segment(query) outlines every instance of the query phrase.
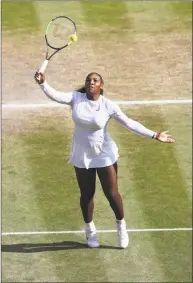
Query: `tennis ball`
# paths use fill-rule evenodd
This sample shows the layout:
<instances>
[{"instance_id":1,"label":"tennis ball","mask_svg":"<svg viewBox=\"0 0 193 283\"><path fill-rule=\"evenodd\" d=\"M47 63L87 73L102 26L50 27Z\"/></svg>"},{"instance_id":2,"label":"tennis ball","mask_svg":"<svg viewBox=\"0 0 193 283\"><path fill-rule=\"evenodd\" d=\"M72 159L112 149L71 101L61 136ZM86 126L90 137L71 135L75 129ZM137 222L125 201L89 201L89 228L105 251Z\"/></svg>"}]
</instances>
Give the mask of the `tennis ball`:
<instances>
[{"instance_id":1,"label":"tennis ball","mask_svg":"<svg viewBox=\"0 0 193 283\"><path fill-rule=\"evenodd\" d=\"M77 40L77 35L76 34L72 34L70 37L70 39L72 42L76 42Z\"/></svg>"}]
</instances>

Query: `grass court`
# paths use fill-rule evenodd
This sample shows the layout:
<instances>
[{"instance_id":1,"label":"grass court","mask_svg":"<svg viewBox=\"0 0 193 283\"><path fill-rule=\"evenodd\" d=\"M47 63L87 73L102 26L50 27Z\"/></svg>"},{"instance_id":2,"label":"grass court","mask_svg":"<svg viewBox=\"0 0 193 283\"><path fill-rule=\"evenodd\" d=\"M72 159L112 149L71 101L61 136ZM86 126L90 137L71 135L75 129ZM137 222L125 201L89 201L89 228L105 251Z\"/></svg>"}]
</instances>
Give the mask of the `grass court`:
<instances>
[{"instance_id":1,"label":"grass court","mask_svg":"<svg viewBox=\"0 0 193 283\"><path fill-rule=\"evenodd\" d=\"M44 42L43 35L47 22L56 15L65 14L73 18L78 26L79 41L57 56L50 62L46 74L49 84L60 90L71 90L80 86L88 72L97 70L105 79L105 95L112 100L134 101L191 99L192 29L192 2L123 2L57 1L44 1L20 2L2 1L2 102L9 105L2 108L2 243L1 251L2 261L2 282L192 282L192 171L191 156L192 134L192 105L189 103L125 105L119 105L129 117L156 131L168 130L177 141L173 144L164 144L138 136L128 131L114 121L110 121L108 129L119 148L119 189L123 199L126 219L130 237L130 245L126 250L117 249L117 236L115 232L114 216L109 206L98 181L95 199L95 221L101 246L97 249L88 249L85 244L82 215L79 206L79 192L72 165L67 163L73 130L70 109L63 107L47 107L31 108L31 104L50 102L35 83L33 79L34 74L44 58ZM21 105L11 109L10 104Z\"/></svg>"}]
</instances>

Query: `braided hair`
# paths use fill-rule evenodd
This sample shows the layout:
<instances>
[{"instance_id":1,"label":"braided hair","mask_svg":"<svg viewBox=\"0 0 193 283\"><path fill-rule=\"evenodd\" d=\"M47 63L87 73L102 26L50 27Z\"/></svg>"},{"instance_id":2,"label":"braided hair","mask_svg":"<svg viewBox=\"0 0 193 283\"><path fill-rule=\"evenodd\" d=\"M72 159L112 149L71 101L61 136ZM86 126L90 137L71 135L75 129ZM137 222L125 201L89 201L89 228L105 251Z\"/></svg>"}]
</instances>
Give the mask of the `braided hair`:
<instances>
[{"instance_id":1,"label":"braided hair","mask_svg":"<svg viewBox=\"0 0 193 283\"><path fill-rule=\"evenodd\" d=\"M93 74L97 75L100 79L102 84L104 85L104 83L103 79L101 75L95 72L92 72L88 74L86 78L86 79L92 74ZM86 93L86 89L85 86L83 86L75 91L82 93ZM100 89L100 94L103 95L104 93L103 89Z\"/></svg>"}]
</instances>

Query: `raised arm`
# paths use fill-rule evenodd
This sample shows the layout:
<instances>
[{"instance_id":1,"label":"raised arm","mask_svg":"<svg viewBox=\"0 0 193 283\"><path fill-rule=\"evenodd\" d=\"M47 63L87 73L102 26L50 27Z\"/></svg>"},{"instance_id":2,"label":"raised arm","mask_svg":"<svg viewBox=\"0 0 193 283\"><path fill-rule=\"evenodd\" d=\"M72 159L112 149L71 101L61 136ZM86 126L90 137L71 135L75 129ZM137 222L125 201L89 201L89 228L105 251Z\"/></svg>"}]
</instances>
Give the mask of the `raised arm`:
<instances>
[{"instance_id":1,"label":"raised arm","mask_svg":"<svg viewBox=\"0 0 193 283\"><path fill-rule=\"evenodd\" d=\"M49 86L45 79L45 75L42 73L40 73L36 72L34 77L36 82L38 83L43 91L46 95L48 97L52 100L57 102L69 105L72 105L73 99L73 92L66 93L58 91L53 88Z\"/></svg>"},{"instance_id":2,"label":"raised arm","mask_svg":"<svg viewBox=\"0 0 193 283\"><path fill-rule=\"evenodd\" d=\"M165 142L170 143L175 141L168 133L167 131L161 132L156 132L149 129L145 127L141 124L140 123L129 118L125 115L119 107L118 105L114 104L113 107L111 118L117 121L129 130L137 134L148 138L152 138L157 140L161 142Z\"/></svg>"}]
</instances>

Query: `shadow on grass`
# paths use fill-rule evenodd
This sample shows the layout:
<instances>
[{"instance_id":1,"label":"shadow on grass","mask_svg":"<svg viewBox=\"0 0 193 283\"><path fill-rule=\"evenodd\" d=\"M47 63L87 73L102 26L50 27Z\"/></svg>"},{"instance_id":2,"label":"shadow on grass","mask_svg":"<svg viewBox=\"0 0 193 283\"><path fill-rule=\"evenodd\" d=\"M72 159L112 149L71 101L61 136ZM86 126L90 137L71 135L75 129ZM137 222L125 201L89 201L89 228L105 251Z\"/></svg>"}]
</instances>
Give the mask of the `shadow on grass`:
<instances>
[{"instance_id":1,"label":"shadow on grass","mask_svg":"<svg viewBox=\"0 0 193 283\"><path fill-rule=\"evenodd\" d=\"M21 253L32 253L39 252L63 250L83 249L88 249L90 248L86 244L74 241L63 241L65 242L53 243L45 243L29 244L31 243L18 244L2 245L1 248L1 252ZM96 249L120 249L120 248L112 246L104 245L100 245L100 247Z\"/></svg>"}]
</instances>

